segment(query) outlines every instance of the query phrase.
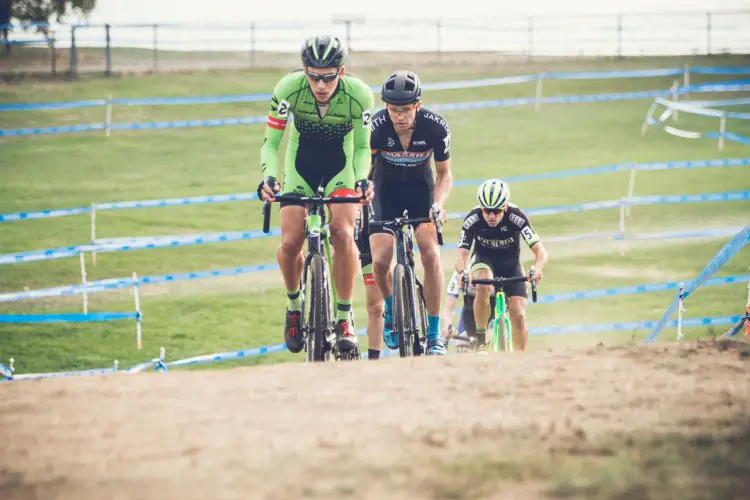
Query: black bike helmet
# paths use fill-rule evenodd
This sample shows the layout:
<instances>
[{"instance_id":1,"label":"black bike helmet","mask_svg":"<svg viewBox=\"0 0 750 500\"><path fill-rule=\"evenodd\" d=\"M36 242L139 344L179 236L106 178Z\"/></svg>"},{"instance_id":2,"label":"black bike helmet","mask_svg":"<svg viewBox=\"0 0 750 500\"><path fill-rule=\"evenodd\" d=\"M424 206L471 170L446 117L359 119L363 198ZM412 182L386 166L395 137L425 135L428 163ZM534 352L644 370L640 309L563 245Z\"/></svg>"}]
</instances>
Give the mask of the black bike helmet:
<instances>
[{"instance_id":1,"label":"black bike helmet","mask_svg":"<svg viewBox=\"0 0 750 500\"><path fill-rule=\"evenodd\" d=\"M422 91L419 77L414 73L410 71L399 71L390 75L382 86L381 95L382 100L387 103L397 105L410 104L420 101Z\"/></svg>"},{"instance_id":2,"label":"black bike helmet","mask_svg":"<svg viewBox=\"0 0 750 500\"><path fill-rule=\"evenodd\" d=\"M319 35L308 38L304 43L301 50L301 59L304 66L316 68L340 68L345 62L347 55L347 50L343 42L337 36L323 35Z\"/></svg>"}]
</instances>

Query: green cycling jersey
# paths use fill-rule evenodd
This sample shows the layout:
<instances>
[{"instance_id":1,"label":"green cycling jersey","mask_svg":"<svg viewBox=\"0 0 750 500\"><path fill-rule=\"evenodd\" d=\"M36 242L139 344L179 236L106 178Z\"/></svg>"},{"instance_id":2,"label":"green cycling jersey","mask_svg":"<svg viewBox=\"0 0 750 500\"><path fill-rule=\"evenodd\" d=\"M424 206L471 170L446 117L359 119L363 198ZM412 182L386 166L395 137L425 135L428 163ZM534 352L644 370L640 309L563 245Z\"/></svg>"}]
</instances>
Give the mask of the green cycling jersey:
<instances>
[{"instance_id":1,"label":"green cycling jersey","mask_svg":"<svg viewBox=\"0 0 750 500\"><path fill-rule=\"evenodd\" d=\"M321 183L325 188L326 196L340 189L354 189L355 182L366 178L370 165L370 143L372 110L374 103L372 90L359 78L347 75L340 77L337 89L329 101L327 108L316 101L304 71L295 71L284 76L277 84L273 92L264 141L261 150L261 170L264 176L278 178L279 162L279 147L285 130L289 125L291 129L284 165L283 194L313 195Z\"/></svg>"}]
</instances>

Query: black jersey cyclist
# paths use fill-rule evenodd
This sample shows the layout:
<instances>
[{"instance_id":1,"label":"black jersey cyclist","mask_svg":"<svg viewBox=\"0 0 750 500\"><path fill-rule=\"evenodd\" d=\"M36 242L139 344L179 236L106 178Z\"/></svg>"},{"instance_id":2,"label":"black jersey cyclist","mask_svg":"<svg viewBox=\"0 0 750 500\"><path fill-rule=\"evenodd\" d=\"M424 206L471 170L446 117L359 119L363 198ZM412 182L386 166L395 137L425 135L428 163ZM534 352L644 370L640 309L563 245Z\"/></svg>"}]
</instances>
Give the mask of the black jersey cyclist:
<instances>
[{"instance_id":1,"label":"black jersey cyclist","mask_svg":"<svg viewBox=\"0 0 750 500\"><path fill-rule=\"evenodd\" d=\"M520 260L521 240L530 248L535 258L535 280L541 280L548 256L539 236L534 230L526 213L510 201L510 187L500 179L489 179L482 183L477 190L477 200L479 205L469 212L464 220L459 238L455 270L460 276L466 271L471 256L470 279L488 279L494 277L512 277L526 274ZM513 343L521 350L525 350L528 337L528 329L525 319L525 312L528 305L526 283L508 283L504 288L508 300L513 332ZM491 286L477 285L473 307L478 343L481 350L486 351L486 329L490 316L490 304Z\"/></svg>"},{"instance_id":2,"label":"black jersey cyclist","mask_svg":"<svg viewBox=\"0 0 750 500\"><path fill-rule=\"evenodd\" d=\"M418 76L410 71L399 71L390 75L382 85L381 96L386 108L373 115L371 142L372 163L370 176L374 185L373 216L374 220L387 220L402 216L404 210L408 210L409 217L432 217L436 211L440 224L445 223L447 216L443 208L451 190L452 182L450 153L451 141L450 130L445 118L421 105L422 88ZM392 329L392 265L394 240L392 233L387 229L370 226L369 249L361 249L361 263L365 280L368 309L368 332L371 357L378 357L382 333L389 348L398 348L398 340ZM434 223L423 223L415 227L415 236L424 270L424 291L428 318L427 355L441 355L445 353L445 347L440 337L439 321L444 278ZM434 175L431 163L435 164Z\"/></svg>"}]
</instances>

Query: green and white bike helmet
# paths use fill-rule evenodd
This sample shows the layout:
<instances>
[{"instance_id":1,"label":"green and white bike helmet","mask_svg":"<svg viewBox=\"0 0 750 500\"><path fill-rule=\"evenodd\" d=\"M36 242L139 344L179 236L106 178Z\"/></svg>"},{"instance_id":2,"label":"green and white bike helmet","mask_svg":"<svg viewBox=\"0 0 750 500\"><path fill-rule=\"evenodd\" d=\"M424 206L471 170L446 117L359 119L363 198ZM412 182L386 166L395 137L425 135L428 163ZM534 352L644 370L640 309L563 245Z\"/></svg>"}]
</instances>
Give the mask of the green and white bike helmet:
<instances>
[{"instance_id":1,"label":"green and white bike helmet","mask_svg":"<svg viewBox=\"0 0 750 500\"><path fill-rule=\"evenodd\" d=\"M491 209L503 209L508 205L510 197L510 187L500 179L494 178L485 181L480 185L477 191L477 202L482 208Z\"/></svg>"}]
</instances>

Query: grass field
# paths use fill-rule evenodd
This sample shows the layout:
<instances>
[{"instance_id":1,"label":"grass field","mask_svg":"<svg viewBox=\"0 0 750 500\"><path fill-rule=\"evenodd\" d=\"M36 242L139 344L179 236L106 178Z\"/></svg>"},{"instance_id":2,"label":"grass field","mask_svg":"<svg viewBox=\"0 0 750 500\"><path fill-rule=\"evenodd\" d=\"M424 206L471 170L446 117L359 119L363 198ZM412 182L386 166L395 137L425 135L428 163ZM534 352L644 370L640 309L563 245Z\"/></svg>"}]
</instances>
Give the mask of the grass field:
<instances>
[{"instance_id":1,"label":"grass field","mask_svg":"<svg viewBox=\"0 0 750 500\"><path fill-rule=\"evenodd\" d=\"M83 206L91 203L253 191L259 180L258 156L264 130L261 125L118 133L108 138L98 134L48 136L2 140L0 212ZM169 359L281 342L284 297L279 275L268 273L142 288L144 351L136 351L133 323L0 326L0 361L14 356L18 372L108 366L114 358L124 366L155 356L164 345ZM452 131L454 179L469 179L557 171L630 161L638 162L750 156L750 148L730 141L721 152L714 141L680 139L652 129L642 138L639 129L650 100L529 107L446 112ZM710 240L668 240L627 244L625 256L620 256L618 243L595 241L549 245L550 259L541 293L552 293L693 278L729 238ZM185 96L269 92L283 70L260 70L217 73L176 74L7 85L0 91L0 102L52 101L112 97ZM167 249L100 254L96 267L88 265L88 280L139 275L167 274L274 262L277 239ZM188 207L113 211L97 214L99 238L260 229L260 204L242 202ZM655 293L590 301L531 306L530 321L534 326L657 319L671 300L672 293ZM547 71L676 67L683 65L746 65L746 57L658 59L540 63L466 69L459 65L427 66L420 70L424 82ZM747 225L750 201L635 207L627 223L628 233ZM513 200L523 208L614 199L627 193L627 172L512 185ZM692 194L750 189L747 168L732 168L638 173L636 194ZM0 224L1 253L81 244L90 239L87 216ZM73 284L81 281L77 258L0 266L0 292ZM141 121L262 115L267 105L257 104L115 108L113 121ZM616 230L618 215L614 210L538 217L533 222L542 236ZM672 78L545 82L544 96L659 89L671 86ZM746 298L745 284L701 289L687 302L687 317L741 313ZM2 113L0 128L103 122L103 109ZM425 104L534 95L534 84L425 93ZM641 336L627 332L533 337L532 349L630 342ZM0 304L0 313L80 312L80 297ZM90 309L96 311L133 311L131 290L90 295ZM448 211L465 211L473 205L474 187L453 188ZM719 276L747 273L750 253L746 248L719 271ZM716 120L681 115L680 126L718 130ZM354 70L371 85L380 83L392 68ZM359 326L366 324L362 285L358 282L354 304ZM244 363L288 361L298 357L286 354L251 359ZM730 120L728 130L749 136L750 123ZM453 220L446 226L446 241L455 242L459 223ZM695 328L688 333L696 338L718 332ZM453 251L444 251L446 270L452 269Z\"/></svg>"}]
</instances>

